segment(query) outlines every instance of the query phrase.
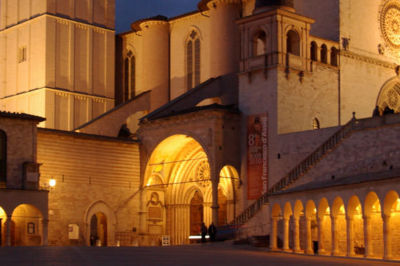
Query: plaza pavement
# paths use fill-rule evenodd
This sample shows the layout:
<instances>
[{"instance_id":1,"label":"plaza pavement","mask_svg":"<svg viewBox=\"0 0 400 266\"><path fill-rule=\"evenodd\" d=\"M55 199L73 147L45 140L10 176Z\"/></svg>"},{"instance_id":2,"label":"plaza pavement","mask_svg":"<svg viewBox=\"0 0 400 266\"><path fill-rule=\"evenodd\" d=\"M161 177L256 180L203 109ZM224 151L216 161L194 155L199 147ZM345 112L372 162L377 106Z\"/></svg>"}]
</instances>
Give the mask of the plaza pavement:
<instances>
[{"instance_id":1,"label":"plaza pavement","mask_svg":"<svg viewBox=\"0 0 400 266\"><path fill-rule=\"evenodd\" d=\"M228 265L248 266L261 265L294 265L298 266L319 265L323 266L336 265L400 265L396 263L379 261L312 256L296 255L280 253L269 253L266 249L254 248L246 246L239 246L215 244L207 244L203 245L198 245L167 247L51 247L0 247L0 266L17 265L51 266L68 265L77 266L108 265L112 266L127 265Z\"/></svg>"}]
</instances>

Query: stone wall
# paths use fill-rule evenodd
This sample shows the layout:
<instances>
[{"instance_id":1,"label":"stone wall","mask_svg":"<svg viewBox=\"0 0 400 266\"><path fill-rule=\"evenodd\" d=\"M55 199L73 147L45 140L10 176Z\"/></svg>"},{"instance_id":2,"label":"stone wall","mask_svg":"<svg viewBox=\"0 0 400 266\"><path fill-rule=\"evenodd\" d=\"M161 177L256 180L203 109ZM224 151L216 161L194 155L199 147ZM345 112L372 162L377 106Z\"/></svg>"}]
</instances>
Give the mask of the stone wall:
<instances>
[{"instance_id":1,"label":"stone wall","mask_svg":"<svg viewBox=\"0 0 400 266\"><path fill-rule=\"evenodd\" d=\"M50 189L49 198L49 245L81 245L88 244L90 219L92 214L100 211L107 215L108 245L115 245L117 240L114 235L124 233L133 237L124 243L132 245L135 241L133 233L139 226L139 218L138 209L140 196L140 175L139 152L138 144L131 141L123 141L116 139L45 130L40 129L38 133L38 161L42 163L41 174L42 185L47 185L50 179L55 179L57 183L55 187ZM68 240L68 224L77 224L79 228L79 240Z\"/></svg>"}]
</instances>

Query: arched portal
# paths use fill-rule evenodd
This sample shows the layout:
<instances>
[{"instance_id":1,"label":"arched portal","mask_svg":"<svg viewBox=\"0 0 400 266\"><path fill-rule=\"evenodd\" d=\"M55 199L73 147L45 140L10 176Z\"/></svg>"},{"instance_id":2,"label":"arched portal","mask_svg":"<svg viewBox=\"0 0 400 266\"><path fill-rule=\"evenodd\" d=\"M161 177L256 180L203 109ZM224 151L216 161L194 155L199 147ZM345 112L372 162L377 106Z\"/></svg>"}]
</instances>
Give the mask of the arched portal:
<instances>
[{"instance_id":1,"label":"arched portal","mask_svg":"<svg viewBox=\"0 0 400 266\"><path fill-rule=\"evenodd\" d=\"M22 204L13 210L12 217L10 226L11 228L10 232L11 234L11 246L38 246L42 245L43 237L43 228L42 224L43 218L42 213L35 207L31 205L27 204Z\"/></svg>"},{"instance_id":2,"label":"arched portal","mask_svg":"<svg viewBox=\"0 0 400 266\"><path fill-rule=\"evenodd\" d=\"M392 111L395 113L399 113L400 111L400 79L397 77L386 82L381 89L376 104L378 107L381 114L385 112L387 110ZM373 107L370 108L373 109Z\"/></svg>"},{"instance_id":3,"label":"arched portal","mask_svg":"<svg viewBox=\"0 0 400 266\"><path fill-rule=\"evenodd\" d=\"M109 206L105 202L101 201L97 201L90 205L85 214L86 231L85 235L86 245L92 245L93 240L95 245L98 239L101 246L115 245L115 227L117 222L115 214Z\"/></svg>"},{"instance_id":4,"label":"arched portal","mask_svg":"<svg viewBox=\"0 0 400 266\"><path fill-rule=\"evenodd\" d=\"M97 212L97 213L92 215L90 222L90 245L92 246L96 245L107 246L107 239L108 241L107 232L107 218L105 214L101 212Z\"/></svg>"},{"instance_id":5,"label":"arched portal","mask_svg":"<svg viewBox=\"0 0 400 266\"><path fill-rule=\"evenodd\" d=\"M221 216L222 223L227 222L232 212L231 208L234 198L234 187L232 184L232 178L238 178L229 167L220 171L220 179L217 178L218 172L214 171L214 179L212 179L213 163L209 161L208 151L206 150L206 146L196 139L187 135L172 135L159 143L152 152L147 163L144 178L144 190L145 194L157 189L158 193L162 192L164 196L160 198L163 213L166 215L161 219L156 221L152 220L150 224L148 217L144 219L146 222L141 225L141 231L145 234L154 234L149 230L155 226L160 226L159 235L166 234L170 235L172 244L176 245L189 243L189 237L192 233L199 234L200 230L195 228L193 215L196 213L197 219L195 223L204 222L207 226L211 224L213 215L213 210L218 210L218 216ZM200 219L199 211L194 212L193 198L201 196L202 200L201 205L203 209L201 220ZM218 208L211 208L217 199L218 201ZM146 201L142 206L143 213L146 213L145 207L147 203ZM213 194L213 186L215 190Z\"/></svg>"}]
</instances>

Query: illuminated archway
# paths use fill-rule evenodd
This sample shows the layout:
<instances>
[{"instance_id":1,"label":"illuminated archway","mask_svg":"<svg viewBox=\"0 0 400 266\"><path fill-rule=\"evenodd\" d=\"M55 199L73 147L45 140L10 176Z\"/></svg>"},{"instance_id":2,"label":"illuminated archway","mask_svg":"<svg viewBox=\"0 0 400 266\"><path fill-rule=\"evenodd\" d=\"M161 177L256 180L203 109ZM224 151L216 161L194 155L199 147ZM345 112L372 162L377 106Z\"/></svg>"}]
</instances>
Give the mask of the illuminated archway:
<instances>
[{"instance_id":1,"label":"illuminated archway","mask_svg":"<svg viewBox=\"0 0 400 266\"><path fill-rule=\"evenodd\" d=\"M115 245L115 227L117 222L115 214L109 206L105 202L101 201L96 201L88 208L85 214L86 232L86 244L91 245L90 241L92 234L98 235L96 239L102 241L99 243L103 246L110 245ZM93 220L97 220L97 224L95 227ZM95 216L97 218L92 218Z\"/></svg>"},{"instance_id":2,"label":"illuminated archway","mask_svg":"<svg viewBox=\"0 0 400 266\"><path fill-rule=\"evenodd\" d=\"M3 208L0 207L0 246L5 246L6 240L6 230L5 223L7 219L7 215Z\"/></svg>"},{"instance_id":3,"label":"illuminated archway","mask_svg":"<svg viewBox=\"0 0 400 266\"><path fill-rule=\"evenodd\" d=\"M331 254L332 250L332 241L331 220L331 212L328 201L326 198L322 198L319 203L318 209L319 229L320 230L319 235L319 254Z\"/></svg>"},{"instance_id":4,"label":"illuminated archway","mask_svg":"<svg viewBox=\"0 0 400 266\"><path fill-rule=\"evenodd\" d=\"M163 195L161 204L165 213L165 219L156 222L156 224L166 229L159 234L167 234L171 236L171 242L176 245L189 243L189 236L191 232L190 213L191 201L196 190L202 196L203 202L203 221L207 226L211 224L212 218L212 204L213 200L211 171L213 162L209 161L208 151L198 140L191 136L179 134L170 136L159 143L152 152L146 167L144 179L144 195L151 193L155 190L159 193ZM232 179L238 179L237 171L233 167L227 166L222 168L217 188L221 199L219 215L224 215L221 222L229 222L229 218L234 218L234 209L232 205L234 201L234 188ZM144 225L144 233L149 233L149 226ZM219 174L215 170L214 175ZM149 204L144 201L144 205Z\"/></svg>"},{"instance_id":5,"label":"illuminated archway","mask_svg":"<svg viewBox=\"0 0 400 266\"><path fill-rule=\"evenodd\" d=\"M346 211L344 203L341 197L337 197L334 201L332 205L332 217L331 215L332 221L332 254L338 256L343 256L347 254L347 230Z\"/></svg>"},{"instance_id":6,"label":"illuminated archway","mask_svg":"<svg viewBox=\"0 0 400 266\"><path fill-rule=\"evenodd\" d=\"M400 223L400 200L399 196L397 192L392 190L387 193L385 197L384 204L384 211L383 209L385 222L384 231L384 236L386 251L385 249L384 259L394 259L392 258L399 259L400 257Z\"/></svg>"},{"instance_id":7,"label":"illuminated archway","mask_svg":"<svg viewBox=\"0 0 400 266\"><path fill-rule=\"evenodd\" d=\"M381 207L380 200L375 192L369 192L365 200L364 207L364 212L365 246L365 257L383 257L383 225Z\"/></svg>"},{"instance_id":8,"label":"illuminated archway","mask_svg":"<svg viewBox=\"0 0 400 266\"><path fill-rule=\"evenodd\" d=\"M42 245L43 239L43 215L35 206L27 204L22 204L15 208L13 212L10 226L11 228L10 232L11 236L11 246L38 246Z\"/></svg>"},{"instance_id":9,"label":"illuminated archway","mask_svg":"<svg viewBox=\"0 0 400 266\"><path fill-rule=\"evenodd\" d=\"M376 104L379 108L380 113L384 112L386 108L388 108L392 110L396 113L400 113L400 78L396 77L389 80L383 85L379 94L378 97Z\"/></svg>"},{"instance_id":10,"label":"illuminated archway","mask_svg":"<svg viewBox=\"0 0 400 266\"><path fill-rule=\"evenodd\" d=\"M353 195L348 202L347 213L347 218L348 228L347 232L348 236L348 256L364 255L365 251L364 252L365 247L364 242L364 220L362 214L362 206L358 197Z\"/></svg>"}]
</instances>

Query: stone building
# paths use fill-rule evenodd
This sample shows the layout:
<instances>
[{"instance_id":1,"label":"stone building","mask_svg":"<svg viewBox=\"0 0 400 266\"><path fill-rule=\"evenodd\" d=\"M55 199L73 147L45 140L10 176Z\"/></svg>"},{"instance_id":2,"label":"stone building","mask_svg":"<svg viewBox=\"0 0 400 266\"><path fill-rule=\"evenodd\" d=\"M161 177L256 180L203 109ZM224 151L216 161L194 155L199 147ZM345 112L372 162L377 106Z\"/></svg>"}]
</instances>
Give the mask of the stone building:
<instances>
[{"instance_id":1,"label":"stone building","mask_svg":"<svg viewBox=\"0 0 400 266\"><path fill-rule=\"evenodd\" d=\"M48 207L26 202L37 212L40 241L33 242L16 234L11 228L14 223L29 231L34 222L13 220L13 208L0 201L5 213L2 222L5 244L25 245L46 244L46 227L50 245L120 245L159 245L162 236L169 236L171 245L189 244L189 236L198 234L201 223L235 226L239 237L270 235L270 248L298 253L370 257L400 259L398 222L399 205L398 168L400 93L400 0L247 0L201 0L196 11L173 18L158 16L133 22L131 31L114 36L114 0L0 0L0 105L3 110L45 117L45 121L26 115L5 112L0 127L8 137L7 124L26 116L40 125L32 137L34 159L28 160L41 175L36 187L19 186L20 192L48 195ZM13 190L15 180L23 180L20 173L6 178L0 196ZM7 165L11 155L7 149Z\"/></svg>"}]
</instances>

